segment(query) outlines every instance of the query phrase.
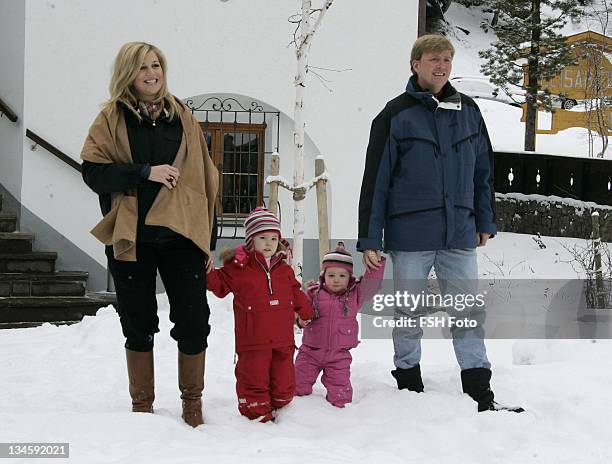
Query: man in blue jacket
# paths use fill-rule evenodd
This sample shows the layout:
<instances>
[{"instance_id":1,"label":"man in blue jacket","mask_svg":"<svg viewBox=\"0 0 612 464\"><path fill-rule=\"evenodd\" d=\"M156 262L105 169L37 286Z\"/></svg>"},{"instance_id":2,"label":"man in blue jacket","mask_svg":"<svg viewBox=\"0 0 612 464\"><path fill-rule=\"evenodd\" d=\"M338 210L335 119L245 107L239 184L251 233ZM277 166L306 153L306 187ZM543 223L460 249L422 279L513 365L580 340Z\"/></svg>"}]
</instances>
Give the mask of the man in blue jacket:
<instances>
[{"instance_id":1,"label":"man in blue jacket","mask_svg":"<svg viewBox=\"0 0 612 464\"><path fill-rule=\"evenodd\" d=\"M392 255L395 290L417 295L426 290L426 280L433 266L443 295L474 295L477 291L477 268L476 247L485 245L496 232L493 178L493 153L485 124L478 107L471 98L457 92L448 82L451 73L454 47L444 36L426 35L416 40L411 53L411 77L404 93L389 102L372 123L359 204L359 237L357 248L364 253L364 264L369 268L378 268L382 249ZM502 409L490 388L491 366L487 357L482 326L484 310L474 305L466 310L455 306L447 308L448 315L478 321L477 327L452 327L453 345L460 368L463 390L477 402L479 411ZM420 369L422 331L419 316L424 314L424 307L412 308L397 305L394 319L416 319L415 327L396 326L393 331L395 369L392 373L399 388L419 392L424 390Z\"/></svg>"}]
</instances>

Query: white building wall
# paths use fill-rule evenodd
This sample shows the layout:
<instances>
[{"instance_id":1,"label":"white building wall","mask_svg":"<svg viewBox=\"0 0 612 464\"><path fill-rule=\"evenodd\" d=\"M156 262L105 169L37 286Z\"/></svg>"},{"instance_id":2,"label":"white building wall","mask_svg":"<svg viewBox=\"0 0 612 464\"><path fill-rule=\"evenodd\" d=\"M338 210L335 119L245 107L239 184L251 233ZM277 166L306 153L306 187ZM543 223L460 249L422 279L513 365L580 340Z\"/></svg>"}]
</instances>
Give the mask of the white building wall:
<instances>
[{"instance_id":1,"label":"white building wall","mask_svg":"<svg viewBox=\"0 0 612 464\"><path fill-rule=\"evenodd\" d=\"M24 58L25 36L25 4L19 1L9 0L0 0L0 97L17 115L19 119L16 123L10 122L6 116L0 117L0 183L18 200L21 195L22 150L24 129L23 124L24 102Z\"/></svg>"},{"instance_id":2,"label":"white building wall","mask_svg":"<svg viewBox=\"0 0 612 464\"><path fill-rule=\"evenodd\" d=\"M244 95L271 105L286 115L285 124L291 122L295 90L292 84L296 65L294 48L288 47L295 26L286 19L299 11L299 0L184 0L173 2L150 0L108 0L101 2L74 0L26 0L25 89L24 125L77 159L89 126L106 97L112 63L120 46L127 41L142 40L154 43L164 51L169 63L168 81L172 92L182 98L203 94L228 93ZM324 20L311 48L310 65L349 71L325 73L331 93L311 74L306 96L306 129L312 143L307 144L307 177L313 174L314 158L319 150L325 157L331 179L330 186L331 234L333 238L355 238L357 227L357 206L366 148L371 120L389 99L402 92L409 74L409 51L417 30L417 0L386 0L380 7L364 0L336 0ZM39 148L32 152L29 141L23 143L23 205L103 264L103 249L87 231L101 219L96 196L85 187L77 173ZM281 136L281 174L291 181L293 171L291 137ZM311 194L306 238L317 238L314 190ZM290 234L291 206L289 195L282 194L284 232Z\"/></svg>"}]
</instances>

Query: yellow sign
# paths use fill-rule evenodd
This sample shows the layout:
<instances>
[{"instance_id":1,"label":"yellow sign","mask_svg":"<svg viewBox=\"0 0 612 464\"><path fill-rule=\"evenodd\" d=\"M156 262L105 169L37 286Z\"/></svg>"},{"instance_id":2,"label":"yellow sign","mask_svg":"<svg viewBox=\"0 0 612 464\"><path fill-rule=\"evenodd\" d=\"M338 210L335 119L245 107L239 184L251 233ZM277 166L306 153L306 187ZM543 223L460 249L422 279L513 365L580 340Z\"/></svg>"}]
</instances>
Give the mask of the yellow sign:
<instances>
[{"instance_id":1,"label":"yellow sign","mask_svg":"<svg viewBox=\"0 0 612 464\"><path fill-rule=\"evenodd\" d=\"M555 134L563 130L574 127L582 127L587 129L590 127L593 131L601 134L600 125L597 119L597 115L595 111L586 112L557 109L552 115L552 123L550 129L538 129L538 119L539 110L536 114L536 134ZM608 107L603 110L604 123L607 124L607 135L612 135L612 109ZM521 122L526 122L526 105L522 104L523 112Z\"/></svg>"},{"instance_id":2,"label":"yellow sign","mask_svg":"<svg viewBox=\"0 0 612 464\"><path fill-rule=\"evenodd\" d=\"M605 96L608 100L612 99L612 64L610 60L612 53L612 38L590 31L566 37L566 43L574 45L573 53L578 63L567 67L559 74L552 79L539 82L539 88L553 95L559 95L579 101L584 100L590 100L596 97ZM554 134L562 130L572 127L583 127L601 133L602 130L612 136L612 113L609 102L601 111L601 122L596 111L571 111L560 109L553 111L551 129L536 129L537 134ZM596 92L592 87L594 72L598 72L601 85L601 92ZM524 86L528 81L527 66L524 64ZM526 105L522 105L523 109L522 122L526 121Z\"/></svg>"},{"instance_id":3,"label":"yellow sign","mask_svg":"<svg viewBox=\"0 0 612 464\"><path fill-rule=\"evenodd\" d=\"M592 90L586 88L587 74L586 60L582 60L575 66L571 66L564 69L561 74L550 80L540 82L540 88L547 90L551 94L556 94L563 95L576 100L589 99L594 97ZM602 76L604 91L605 96L612 96L612 66L609 61L605 60L608 69L602 71Z\"/></svg>"}]
</instances>

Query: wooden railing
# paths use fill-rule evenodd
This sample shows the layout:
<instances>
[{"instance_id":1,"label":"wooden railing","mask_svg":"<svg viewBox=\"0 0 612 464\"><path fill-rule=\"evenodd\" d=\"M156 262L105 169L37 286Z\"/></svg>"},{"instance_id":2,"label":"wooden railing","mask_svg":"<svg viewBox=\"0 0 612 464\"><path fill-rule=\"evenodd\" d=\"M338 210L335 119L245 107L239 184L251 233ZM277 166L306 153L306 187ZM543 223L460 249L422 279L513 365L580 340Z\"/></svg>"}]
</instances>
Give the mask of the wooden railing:
<instances>
[{"instance_id":1,"label":"wooden railing","mask_svg":"<svg viewBox=\"0 0 612 464\"><path fill-rule=\"evenodd\" d=\"M64 162L79 172L83 171L82 170L81 164L76 161L48 142L44 139L33 132L27 128L26 132L26 136L36 144L39 145Z\"/></svg>"}]
</instances>

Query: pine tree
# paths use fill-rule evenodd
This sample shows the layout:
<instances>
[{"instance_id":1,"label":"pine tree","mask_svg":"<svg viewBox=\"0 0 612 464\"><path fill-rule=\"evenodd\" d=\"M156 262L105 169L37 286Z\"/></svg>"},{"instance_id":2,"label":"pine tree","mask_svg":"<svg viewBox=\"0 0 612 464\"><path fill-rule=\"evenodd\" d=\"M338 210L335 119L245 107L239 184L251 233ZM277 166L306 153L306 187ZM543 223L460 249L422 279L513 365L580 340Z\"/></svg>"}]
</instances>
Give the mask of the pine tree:
<instances>
[{"instance_id":1,"label":"pine tree","mask_svg":"<svg viewBox=\"0 0 612 464\"><path fill-rule=\"evenodd\" d=\"M496 32L498 40L492 44L491 48L479 52L480 57L486 60L480 69L494 84L507 91L512 84L522 86L524 72L522 63L526 61L527 81L525 86L527 105L527 110L524 146L525 151L534 151L538 95L542 98L540 82L554 78L563 68L575 62L571 49L558 32L570 18L579 14L579 0L487 0L491 10L499 12L498 22L494 25L483 24L483 28L491 28ZM550 99L544 94L543 102L546 108L550 108ZM541 12L544 6L545 13Z\"/></svg>"}]
</instances>

